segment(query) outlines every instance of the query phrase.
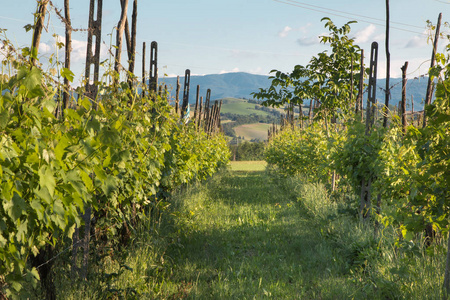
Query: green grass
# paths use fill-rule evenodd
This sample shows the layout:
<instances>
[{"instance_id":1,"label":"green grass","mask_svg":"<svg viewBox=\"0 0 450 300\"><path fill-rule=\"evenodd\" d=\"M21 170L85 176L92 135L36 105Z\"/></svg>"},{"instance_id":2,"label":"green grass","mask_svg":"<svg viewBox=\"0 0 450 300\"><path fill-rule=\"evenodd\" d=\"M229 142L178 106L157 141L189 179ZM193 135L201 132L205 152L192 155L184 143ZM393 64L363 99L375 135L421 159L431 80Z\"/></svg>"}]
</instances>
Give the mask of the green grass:
<instances>
[{"instance_id":1,"label":"green grass","mask_svg":"<svg viewBox=\"0 0 450 300\"><path fill-rule=\"evenodd\" d=\"M221 113L229 113L241 115L257 114L255 115L265 116L269 115L269 113L261 110L256 110L254 106L258 104L248 103L247 100L242 99L230 98L226 98L224 99L223 100L223 104L221 108Z\"/></svg>"},{"instance_id":2,"label":"green grass","mask_svg":"<svg viewBox=\"0 0 450 300\"><path fill-rule=\"evenodd\" d=\"M268 129L272 126L271 124L261 123L256 123L252 124L246 124L235 127L234 130L236 134L236 136L240 136L247 140L257 139L261 141L267 140L268 133Z\"/></svg>"},{"instance_id":3,"label":"green grass","mask_svg":"<svg viewBox=\"0 0 450 300\"><path fill-rule=\"evenodd\" d=\"M232 162L228 171L209 180L206 184L187 187L172 197L163 206L168 205L161 218L150 218L138 228L137 237L129 248L123 251L129 256L122 262L133 270L120 269L118 260L104 260L95 271L97 275L88 284L81 287L67 286L59 296L63 299L115 298L138 299L266 299L441 299L439 288L442 283L444 256L437 250L435 257L425 257L419 248L412 252L404 251L393 246L393 233L386 229L381 240L374 238L372 227L361 224L355 216L354 199L340 199L329 196L324 184L307 182L297 178L281 178L262 171L265 166L262 162ZM101 274L113 274L122 270L121 274L111 278Z\"/></svg>"},{"instance_id":4,"label":"green grass","mask_svg":"<svg viewBox=\"0 0 450 300\"><path fill-rule=\"evenodd\" d=\"M267 161L231 161L229 164L231 170L234 171L264 171L267 165Z\"/></svg>"}]
</instances>

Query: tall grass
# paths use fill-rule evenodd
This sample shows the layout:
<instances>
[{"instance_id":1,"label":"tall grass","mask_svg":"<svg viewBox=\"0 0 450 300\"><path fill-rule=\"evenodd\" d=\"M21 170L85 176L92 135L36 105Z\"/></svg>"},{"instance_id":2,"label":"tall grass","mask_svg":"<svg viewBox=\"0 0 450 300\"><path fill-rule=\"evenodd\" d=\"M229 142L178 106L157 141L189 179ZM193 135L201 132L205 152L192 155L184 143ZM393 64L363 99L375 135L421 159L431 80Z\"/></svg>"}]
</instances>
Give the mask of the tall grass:
<instances>
[{"instance_id":1,"label":"tall grass","mask_svg":"<svg viewBox=\"0 0 450 300\"><path fill-rule=\"evenodd\" d=\"M210 179L206 184L190 186L175 194L167 201L166 210L150 217L136 229L139 233L129 248L122 250L123 259L103 260L92 271L93 276L88 283L72 287L67 281L60 282L60 298L69 299L109 298L116 299L261 299L266 298L289 299L441 299L440 289L444 262L443 251L439 250L443 243L426 251L433 252L434 256L425 255L422 245L409 244L402 247L395 245L396 233L389 228L382 231L382 235L375 237L372 224L362 225L356 217L355 201L329 195L323 184L310 182L297 178L284 178L271 175L263 171L249 171L237 170L224 172Z\"/></svg>"}]
</instances>

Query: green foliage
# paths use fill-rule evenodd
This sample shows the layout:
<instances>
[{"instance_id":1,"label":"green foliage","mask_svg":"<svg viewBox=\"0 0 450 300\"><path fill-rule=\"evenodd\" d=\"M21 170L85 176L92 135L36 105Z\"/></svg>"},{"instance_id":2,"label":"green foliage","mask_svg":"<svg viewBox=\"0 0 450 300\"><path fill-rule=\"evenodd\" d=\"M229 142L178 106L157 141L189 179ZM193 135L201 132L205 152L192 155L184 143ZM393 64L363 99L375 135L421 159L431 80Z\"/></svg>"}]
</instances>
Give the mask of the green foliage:
<instances>
[{"instance_id":1,"label":"green foliage","mask_svg":"<svg viewBox=\"0 0 450 300\"><path fill-rule=\"evenodd\" d=\"M259 161L264 159L264 154L265 142L251 142L245 141L240 143L238 142L234 144L229 144L230 151L234 154L233 156L234 160L239 161Z\"/></svg>"},{"instance_id":2,"label":"green foliage","mask_svg":"<svg viewBox=\"0 0 450 300\"><path fill-rule=\"evenodd\" d=\"M332 150L328 148L328 141L325 131L317 123L303 130L295 129L286 129L271 139L266 148L265 153L265 157L268 164L275 167L281 174L288 175L301 174L316 179L327 182L332 163L330 159L330 154Z\"/></svg>"},{"instance_id":3,"label":"green foliage","mask_svg":"<svg viewBox=\"0 0 450 300\"><path fill-rule=\"evenodd\" d=\"M326 21L325 26L331 34L320 37L322 43L329 45L331 52L324 51L312 58L307 66L296 65L291 73L285 73L275 70L270 71L275 75L269 78L272 79L272 85L267 89L262 89L257 93L252 93L256 99L266 100L261 104L268 106L278 106L288 103L293 103L296 105L302 105L305 100L318 100L320 103L319 115L323 117L328 118L335 114L348 112L353 107L349 105L350 99L356 99L357 89L351 90L351 78L360 78L358 73L353 70L359 70L359 63L360 59L359 46L354 45L354 39L349 38L350 26L353 22L349 22L339 28L328 18L323 18L322 21Z\"/></svg>"},{"instance_id":4,"label":"green foliage","mask_svg":"<svg viewBox=\"0 0 450 300\"><path fill-rule=\"evenodd\" d=\"M75 109L69 108L64 110L64 119L55 117L57 108L57 89L49 75L37 67L31 67L25 62L16 61L11 67L12 76L2 76L0 88L3 92L0 98L0 183L1 189L0 208L0 291L10 295L19 294L24 284L35 284L39 277L36 269L31 269L28 263L30 256L38 254L45 245L60 246L71 240L75 227L84 225L80 215L86 207L93 207L97 230L103 234L107 243L114 245L120 237L117 233L144 215L159 191L170 192L181 185L192 181L205 179L226 163L230 152L222 135L209 136L198 132L194 126L181 126L164 96L141 97L134 89L130 89L127 82L120 83L119 89L102 81L99 85L99 99L89 99L82 96L78 98ZM70 80L74 79L72 71L64 69L61 74Z\"/></svg>"}]
</instances>

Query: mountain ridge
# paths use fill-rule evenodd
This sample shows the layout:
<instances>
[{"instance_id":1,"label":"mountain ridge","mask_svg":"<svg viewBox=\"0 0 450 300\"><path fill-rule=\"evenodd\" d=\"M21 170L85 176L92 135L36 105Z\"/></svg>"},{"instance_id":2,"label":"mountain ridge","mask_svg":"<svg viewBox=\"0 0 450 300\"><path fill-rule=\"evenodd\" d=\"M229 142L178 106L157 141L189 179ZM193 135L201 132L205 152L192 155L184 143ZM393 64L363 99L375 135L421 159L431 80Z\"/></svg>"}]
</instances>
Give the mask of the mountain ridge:
<instances>
[{"instance_id":1,"label":"mountain ridge","mask_svg":"<svg viewBox=\"0 0 450 300\"><path fill-rule=\"evenodd\" d=\"M189 103L195 105L197 85L200 85L200 95L205 98L207 88L211 89L211 100L223 99L227 97L253 99L252 92L258 92L260 88L268 88L271 83L269 76L252 74L243 72L236 72L232 73L201 75L190 76L190 82ZM407 108L411 110L411 97L413 97L415 111L423 109L423 100L425 97L428 80L428 76L419 78L409 79L406 88ZM392 86L390 104L397 105L401 100L402 78L390 78L391 88ZM172 98L174 100L177 77L164 77L159 80L159 83L167 85ZM385 102L384 90L385 86L385 79L377 79L377 99L380 104ZM180 83L181 85L179 99L183 99L184 76L180 76ZM364 103L367 98L367 92L364 98Z\"/></svg>"}]
</instances>

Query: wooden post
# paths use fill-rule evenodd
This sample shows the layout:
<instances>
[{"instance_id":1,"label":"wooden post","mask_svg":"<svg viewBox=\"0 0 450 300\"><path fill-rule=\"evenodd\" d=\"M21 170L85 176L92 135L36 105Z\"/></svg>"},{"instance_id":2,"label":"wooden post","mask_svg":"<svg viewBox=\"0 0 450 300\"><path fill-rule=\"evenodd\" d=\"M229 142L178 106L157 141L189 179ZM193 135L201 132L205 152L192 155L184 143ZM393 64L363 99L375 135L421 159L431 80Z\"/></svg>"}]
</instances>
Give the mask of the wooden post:
<instances>
[{"instance_id":1,"label":"wooden post","mask_svg":"<svg viewBox=\"0 0 450 300\"><path fill-rule=\"evenodd\" d=\"M402 94L401 113L401 118L402 122L403 134L406 134L407 121L406 116L406 83L407 85L406 73L408 65L408 62L405 62L404 66L401 68L402 72Z\"/></svg>"},{"instance_id":2,"label":"wooden post","mask_svg":"<svg viewBox=\"0 0 450 300\"><path fill-rule=\"evenodd\" d=\"M390 21L389 0L386 0L386 37L385 41L386 53L386 78L385 99L385 105L383 109L383 113L384 117L383 122L383 127L387 128L388 122L388 112L390 96L390 62L389 41L389 37L390 29L389 31Z\"/></svg>"},{"instance_id":3,"label":"wooden post","mask_svg":"<svg viewBox=\"0 0 450 300\"><path fill-rule=\"evenodd\" d=\"M362 48L361 53L360 72L359 82L358 89L358 94L356 102L356 108L355 112L358 113L360 110L361 114L361 120L363 117L363 99L364 79L364 75L365 71L364 64L364 51Z\"/></svg>"},{"instance_id":4,"label":"wooden post","mask_svg":"<svg viewBox=\"0 0 450 300\"><path fill-rule=\"evenodd\" d=\"M70 62L72 47L72 40L71 36L72 32L71 20L70 15L69 0L64 0L65 23L65 68L70 70ZM63 102L63 106L62 117L64 114L64 109L68 108L70 99L70 92L69 94L70 87L70 83L68 78L64 78L64 85Z\"/></svg>"},{"instance_id":5,"label":"wooden post","mask_svg":"<svg viewBox=\"0 0 450 300\"><path fill-rule=\"evenodd\" d=\"M125 22L127 18L128 0L121 0L122 7L121 16L117 26L116 43L116 50L115 61L114 70L118 73L120 74L121 68L121 55L123 39L123 34L125 26ZM117 78L115 78L115 84L117 84Z\"/></svg>"},{"instance_id":6,"label":"wooden post","mask_svg":"<svg viewBox=\"0 0 450 300\"><path fill-rule=\"evenodd\" d=\"M181 117L184 118L186 113L187 107L189 104L189 97L190 79L190 71L191 70L187 69L185 71L185 78L183 96L183 101L181 111Z\"/></svg>"},{"instance_id":7,"label":"wooden post","mask_svg":"<svg viewBox=\"0 0 450 300\"><path fill-rule=\"evenodd\" d=\"M438 19L438 24L437 22L435 37L433 47L430 69L434 67L435 63L435 57L437 49L440 31L441 21L442 17L442 13L440 13ZM432 79L430 75L429 75L426 95L424 108L423 123L423 127L426 127L427 123L426 115L425 111L425 107L431 103L432 93Z\"/></svg>"},{"instance_id":8,"label":"wooden post","mask_svg":"<svg viewBox=\"0 0 450 300\"><path fill-rule=\"evenodd\" d=\"M158 76L157 59L158 45L156 41L152 41L151 46L150 55L150 59L149 80L149 87L150 93L156 93L157 91L158 80Z\"/></svg>"},{"instance_id":9,"label":"wooden post","mask_svg":"<svg viewBox=\"0 0 450 300\"><path fill-rule=\"evenodd\" d=\"M175 110L176 114L178 114L179 108L179 100L180 84L180 78L181 77L177 76L177 84L176 88L175 103Z\"/></svg>"},{"instance_id":10,"label":"wooden post","mask_svg":"<svg viewBox=\"0 0 450 300\"><path fill-rule=\"evenodd\" d=\"M202 119L203 103L203 96L201 96L200 99L199 108L198 125L198 129L199 131L202 125Z\"/></svg>"},{"instance_id":11,"label":"wooden post","mask_svg":"<svg viewBox=\"0 0 450 300\"><path fill-rule=\"evenodd\" d=\"M102 0L90 0L89 20L88 27L92 30L88 30L88 38L87 47L85 76L86 84L85 88L86 90L86 94L89 98L94 100L97 98L98 86L97 84L99 76L100 57L101 37L102 8ZM92 40L95 36L95 47L93 51L92 46ZM97 7L97 17L95 21L94 18L95 7ZM94 65L94 74L91 74L91 65ZM91 75L94 77L91 84ZM97 2L97 5L94 4Z\"/></svg>"},{"instance_id":12,"label":"wooden post","mask_svg":"<svg viewBox=\"0 0 450 300\"><path fill-rule=\"evenodd\" d=\"M312 112L313 104L313 100L310 100L309 112L308 114L309 120L309 124L311 124L312 120Z\"/></svg>"},{"instance_id":13,"label":"wooden post","mask_svg":"<svg viewBox=\"0 0 450 300\"><path fill-rule=\"evenodd\" d=\"M375 116L376 100L376 83L377 73L378 51L378 43L373 41L371 48L371 53L369 77L368 97L366 117L366 135L368 135L371 127L374 123Z\"/></svg>"},{"instance_id":14,"label":"wooden post","mask_svg":"<svg viewBox=\"0 0 450 300\"><path fill-rule=\"evenodd\" d=\"M371 46L371 51L370 66L369 77L368 98L366 112L366 129L365 134L368 136L373 125L374 120L374 116L376 104L376 84L377 72L378 50L378 43L373 42ZM367 220L370 215L371 197L371 186L372 178L370 178L361 180L361 189L360 210L360 214L363 220Z\"/></svg>"},{"instance_id":15,"label":"wooden post","mask_svg":"<svg viewBox=\"0 0 450 300\"><path fill-rule=\"evenodd\" d=\"M37 20L36 20L32 39L31 54L30 60L32 65L36 65L39 46L42 33L42 30L44 26L45 16L46 12L46 8L49 2L49 0L41 0L38 5L37 12Z\"/></svg>"},{"instance_id":16,"label":"wooden post","mask_svg":"<svg viewBox=\"0 0 450 300\"><path fill-rule=\"evenodd\" d=\"M86 82L86 95L92 99L96 99L98 90L96 83L98 81L100 60L101 30L102 8L102 0L95 0L91 0L90 4L88 28L92 29L88 31L88 40L86 60L86 68L85 72ZM91 208L86 206L85 211L82 217L85 221L85 233L83 245L83 256L82 279L85 280L87 275L88 261L89 249ZM73 263L72 270L73 274L77 272L76 262L76 258L79 245L78 242L79 237L78 236L79 230L76 228L73 238ZM90 85L90 78L91 74L90 70L92 65L94 65L94 82ZM95 35L96 39L95 48L94 52L92 49L92 39ZM95 3L97 1L97 19L94 21Z\"/></svg>"},{"instance_id":17,"label":"wooden post","mask_svg":"<svg viewBox=\"0 0 450 300\"><path fill-rule=\"evenodd\" d=\"M146 56L146 43L144 42L143 41L142 59L142 97L145 97L146 77L145 74Z\"/></svg>"},{"instance_id":18,"label":"wooden post","mask_svg":"<svg viewBox=\"0 0 450 300\"><path fill-rule=\"evenodd\" d=\"M205 106L204 110L205 110L204 116L205 124L205 131L207 131L207 123L209 118L210 112L210 105L211 91L209 88L207 91L205 102Z\"/></svg>"},{"instance_id":19,"label":"wooden post","mask_svg":"<svg viewBox=\"0 0 450 300\"><path fill-rule=\"evenodd\" d=\"M200 85L197 85L196 96L196 102L194 112L194 124L197 124L198 126L197 118L198 114L199 100L200 94L199 96L200 90Z\"/></svg>"},{"instance_id":20,"label":"wooden post","mask_svg":"<svg viewBox=\"0 0 450 300\"><path fill-rule=\"evenodd\" d=\"M353 74L354 70L354 59L352 54L351 59L351 66L350 83L350 100L349 102L352 106L353 102L354 84L354 78Z\"/></svg>"},{"instance_id":21,"label":"wooden post","mask_svg":"<svg viewBox=\"0 0 450 300\"><path fill-rule=\"evenodd\" d=\"M129 68L128 69L129 72L128 77L128 81L131 89L132 87L132 78L134 73L135 61L136 43L136 39L137 7L137 0L134 0L133 3L132 19L131 32L131 39L130 44L128 50Z\"/></svg>"}]
</instances>

